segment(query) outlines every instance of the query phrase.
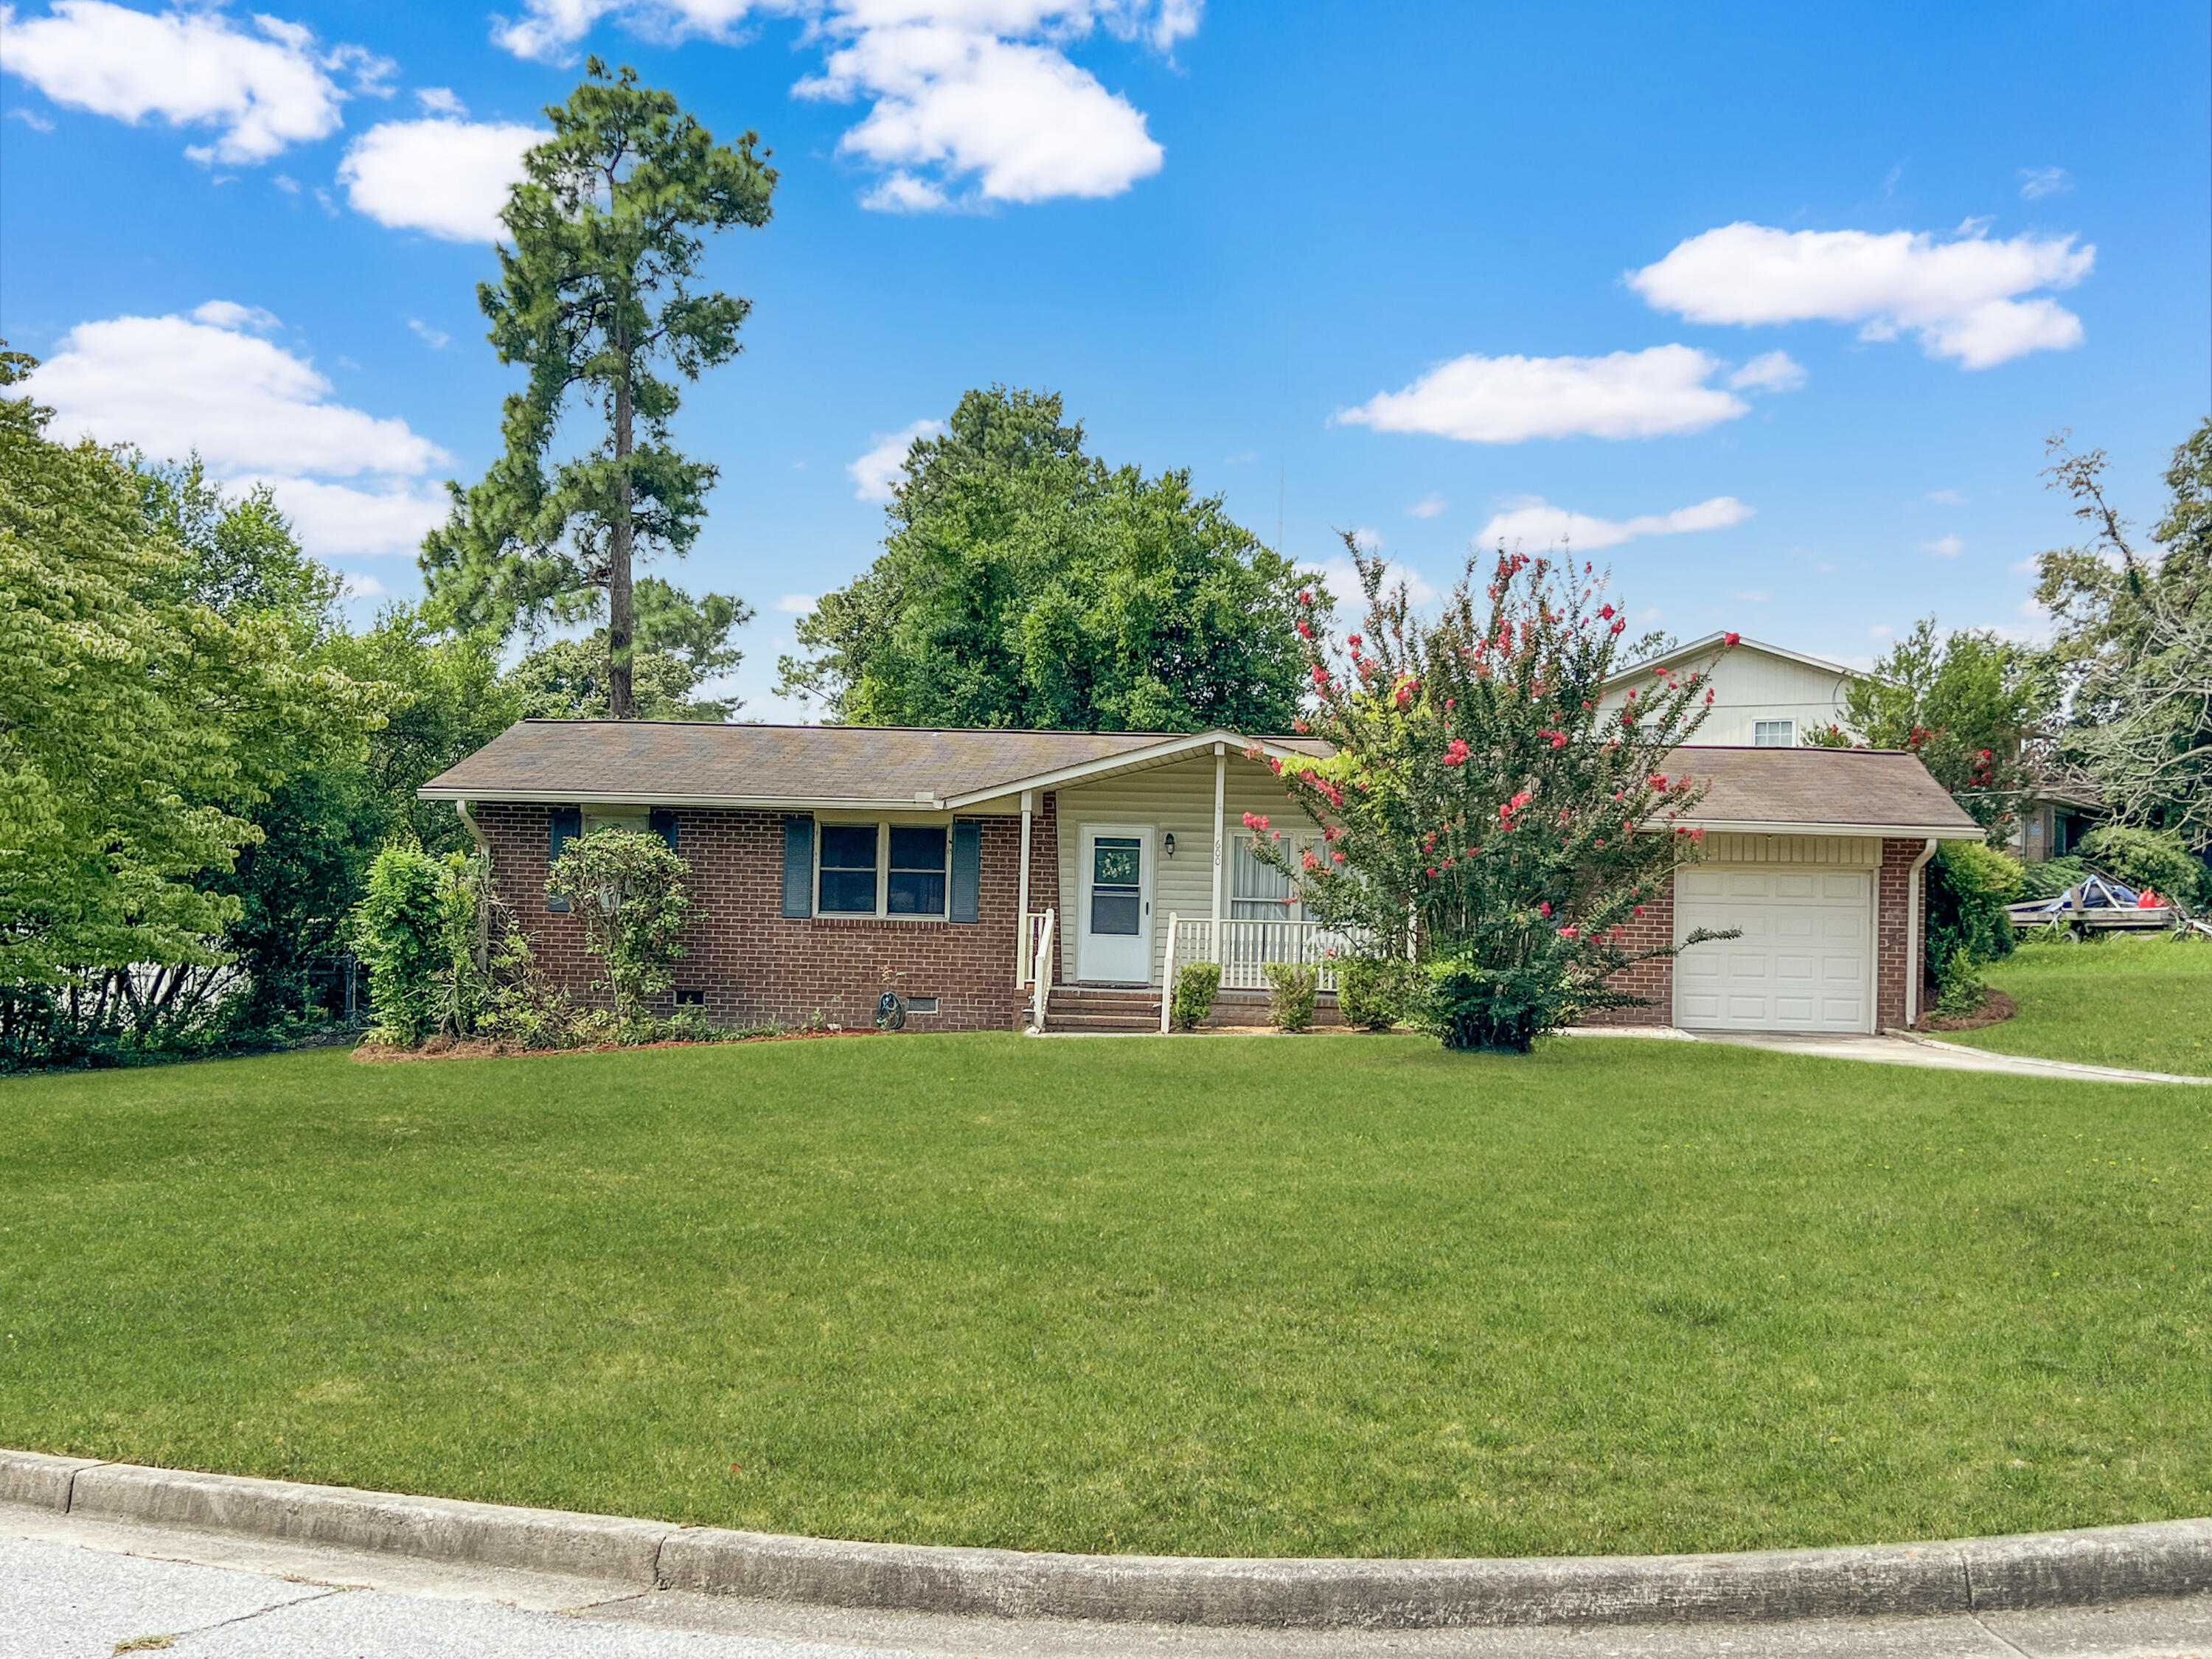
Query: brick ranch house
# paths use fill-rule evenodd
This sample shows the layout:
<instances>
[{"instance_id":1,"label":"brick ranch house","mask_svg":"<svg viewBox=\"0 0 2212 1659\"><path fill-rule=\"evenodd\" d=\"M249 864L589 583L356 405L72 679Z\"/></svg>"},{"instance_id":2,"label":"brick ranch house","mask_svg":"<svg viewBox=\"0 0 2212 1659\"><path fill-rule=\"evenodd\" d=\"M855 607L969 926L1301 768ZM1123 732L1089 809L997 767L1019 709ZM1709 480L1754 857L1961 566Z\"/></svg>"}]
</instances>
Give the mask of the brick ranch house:
<instances>
[{"instance_id":1,"label":"brick ranch house","mask_svg":"<svg viewBox=\"0 0 2212 1659\"><path fill-rule=\"evenodd\" d=\"M580 993L592 975L579 922L544 893L549 863L567 839L612 824L662 834L690 865L693 908L672 999L726 1024L869 1022L884 988L906 999L910 1030L1016 1030L1042 1017L1048 1028L1154 1028L1174 964L1208 957L1224 963L1223 1018L1262 1000L1265 962L1326 960L1332 940L1244 844L1243 813L1289 814L1281 787L1239 733L1063 732L527 720L423 787L423 798L452 800L489 854L497 888L556 980ZM1607 1018L1704 1029L1866 1032L1910 1023L1919 1010L1923 867L1942 838L1978 839L1979 830L1909 754L1722 745L1678 750L1671 764L1711 782L1692 821L1706 829L1705 854L1640 921L1650 942L1673 942L1697 926L1743 933L1639 969L1632 988L1652 1001ZM1264 754L1319 753L1308 738L1261 737Z\"/></svg>"}]
</instances>

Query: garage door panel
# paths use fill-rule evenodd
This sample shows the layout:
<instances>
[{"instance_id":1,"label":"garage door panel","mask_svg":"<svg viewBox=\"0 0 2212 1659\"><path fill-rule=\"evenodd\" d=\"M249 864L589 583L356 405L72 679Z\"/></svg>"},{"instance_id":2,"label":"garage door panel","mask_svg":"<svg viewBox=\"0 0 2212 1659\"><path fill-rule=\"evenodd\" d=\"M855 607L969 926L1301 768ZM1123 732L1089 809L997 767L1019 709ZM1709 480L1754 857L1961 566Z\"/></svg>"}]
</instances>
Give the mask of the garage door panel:
<instances>
[{"instance_id":1,"label":"garage door panel","mask_svg":"<svg viewBox=\"0 0 2212 1659\"><path fill-rule=\"evenodd\" d=\"M1738 933L1741 937L1688 947L1675 963L1675 1018L1692 1029L1869 1030L1872 878L1869 872L1721 867L1681 872L1676 890L1678 939L1697 930Z\"/></svg>"}]
</instances>

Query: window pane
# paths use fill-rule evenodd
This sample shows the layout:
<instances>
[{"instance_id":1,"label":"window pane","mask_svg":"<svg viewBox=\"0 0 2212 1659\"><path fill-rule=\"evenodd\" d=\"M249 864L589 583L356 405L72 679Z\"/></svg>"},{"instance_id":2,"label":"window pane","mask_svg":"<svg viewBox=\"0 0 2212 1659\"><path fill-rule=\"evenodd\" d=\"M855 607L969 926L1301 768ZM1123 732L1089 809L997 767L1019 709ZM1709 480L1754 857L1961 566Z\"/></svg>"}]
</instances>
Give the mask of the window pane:
<instances>
[{"instance_id":1,"label":"window pane","mask_svg":"<svg viewBox=\"0 0 2212 1659\"><path fill-rule=\"evenodd\" d=\"M945 878L942 872L918 871L893 869L889 875L887 888L887 911L893 915L943 915L945 909Z\"/></svg>"},{"instance_id":2,"label":"window pane","mask_svg":"<svg viewBox=\"0 0 2212 1659\"><path fill-rule=\"evenodd\" d=\"M916 870L942 872L945 866L945 831L942 827L923 826L919 827L895 826L890 830L890 866L892 870Z\"/></svg>"},{"instance_id":3,"label":"window pane","mask_svg":"<svg viewBox=\"0 0 2212 1659\"><path fill-rule=\"evenodd\" d=\"M873 825L850 825L826 824L822 827L822 865L823 868L864 869L872 872L876 866L877 827Z\"/></svg>"},{"instance_id":4,"label":"window pane","mask_svg":"<svg viewBox=\"0 0 2212 1659\"><path fill-rule=\"evenodd\" d=\"M1139 933L1140 898L1137 893L1094 890L1091 900L1091 932L1095 935L1134 936Z\"/></svg>"},{"instance_id":5,"label":"window pane","mask_svg":"<svg viewBox=\"0 0 2212 1659\"><path fill-rule=\"evenodd\" d=\"M852 914L873 914L875 908L875 871L836 871L825 868L821 874L820 910L825 913Z\"/></svg>"},{"instance_id":6,"label":"window pane","mask_svg":"<svg viewBox=\"0 0 2212 1659\"><path fill-rule=\"evenodd\" d=\"M1291 907L1287 901L1240 900L1231 901L1231 920L1288 921L1291 917Z\"/></svg>"},{"instance_id":7,"label":"window pane","mask_svg":"<svg viewBox=\"0 0 2212 1659\"><path fill-rule=\"evenodd\" d=\"M1140 882L1141 844L1136 838L1101 836L1094 843L1094 866L1092 880L1094 887L1137 887Z\"/></svg>"},{"instance_id":8,"label":"window pane","mask_svg":"<svg viewBox=\"0 0 2212 1659\"><path fill-rule=\"evenodd\" d=\"M1291 887L1288 877L1261 861L1246 842L1233 843L1232 896L1238 899L1278 902L1286 901Z\"/></svg>"}]
</instances>

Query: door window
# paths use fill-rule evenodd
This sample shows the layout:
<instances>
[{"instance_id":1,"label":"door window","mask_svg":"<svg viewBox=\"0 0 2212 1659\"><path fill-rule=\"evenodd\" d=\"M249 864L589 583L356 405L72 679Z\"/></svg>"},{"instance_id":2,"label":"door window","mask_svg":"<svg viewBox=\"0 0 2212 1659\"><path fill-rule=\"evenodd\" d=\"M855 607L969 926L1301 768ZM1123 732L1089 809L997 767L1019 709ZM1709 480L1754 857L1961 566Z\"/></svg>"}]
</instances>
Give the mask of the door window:
<instances>
[{"instance_id":1,"label":"door window","mask_svg":"<svg viewBox=\"0 0 2212 1659\"><path fill-rule=\"evenodd\" d=\"M1135 936L1141 932L1141 875L1142 841L1136 837L1100 836L1093 841L1090 931L1096 935Z\"/></svg>"}]
</instances>

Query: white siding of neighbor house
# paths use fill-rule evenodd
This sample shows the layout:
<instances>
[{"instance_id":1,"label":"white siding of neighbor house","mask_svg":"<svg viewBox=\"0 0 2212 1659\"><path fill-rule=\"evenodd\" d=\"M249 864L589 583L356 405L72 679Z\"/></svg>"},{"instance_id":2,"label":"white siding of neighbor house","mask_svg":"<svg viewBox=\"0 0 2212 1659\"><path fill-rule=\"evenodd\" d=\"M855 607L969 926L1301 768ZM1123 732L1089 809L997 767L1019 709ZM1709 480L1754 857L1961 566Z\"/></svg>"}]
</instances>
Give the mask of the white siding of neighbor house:
<instances>
[{"instance_id":1,"label":"white siding of neighbor house","mask_svg":"<svg viewBox=\"0 0 2212 1659\"><path fill-rule=\"evenodd\" d=\"M1808 731L1842 720L1850 676L1769 653L1747 642L1722 654L1711 671L1711 685L1716 696L1711 712L1691 741L1697 744L1750 746L1753 742L1756 720L1788 720L1796 722L1796 741L1802 745ZM1627 690L1651 684L1656 678L1646 673L1607 691L1601 708L1607 713L1622 706ZM1700 665L1693 659L1674 666L1678 675L1695 671Z\"/></svg>"},{"instance_id":2,"label":"white siding of neighbor house","mask_svg":"<svg viewBox=\"0 0 2212 1659\"><path fill-rule=\"evenodd\" d=\"M1060 790L1056 797L1061 915L1057 935L1061 980L1072 983L1077 974L1077 945L1082 900L1081 841L1085 823L1150 825L1154 873L1152 983L1160 983L1169 915L1203 918L1212 915L1214 759L1208 755ZM1287 835L1316 836L1319 829L1285 795L1282 786L1267 769L1232 747L1226 757L1224 815L1231 842L1246 834L1242 817L1246 811L1266 815ZM1231 864L1224 858L1224 905L1233 890ZM1163 836L1172 830L1177 845L1172 859L1162 851Z\"/></svg>"}]
</instances>

